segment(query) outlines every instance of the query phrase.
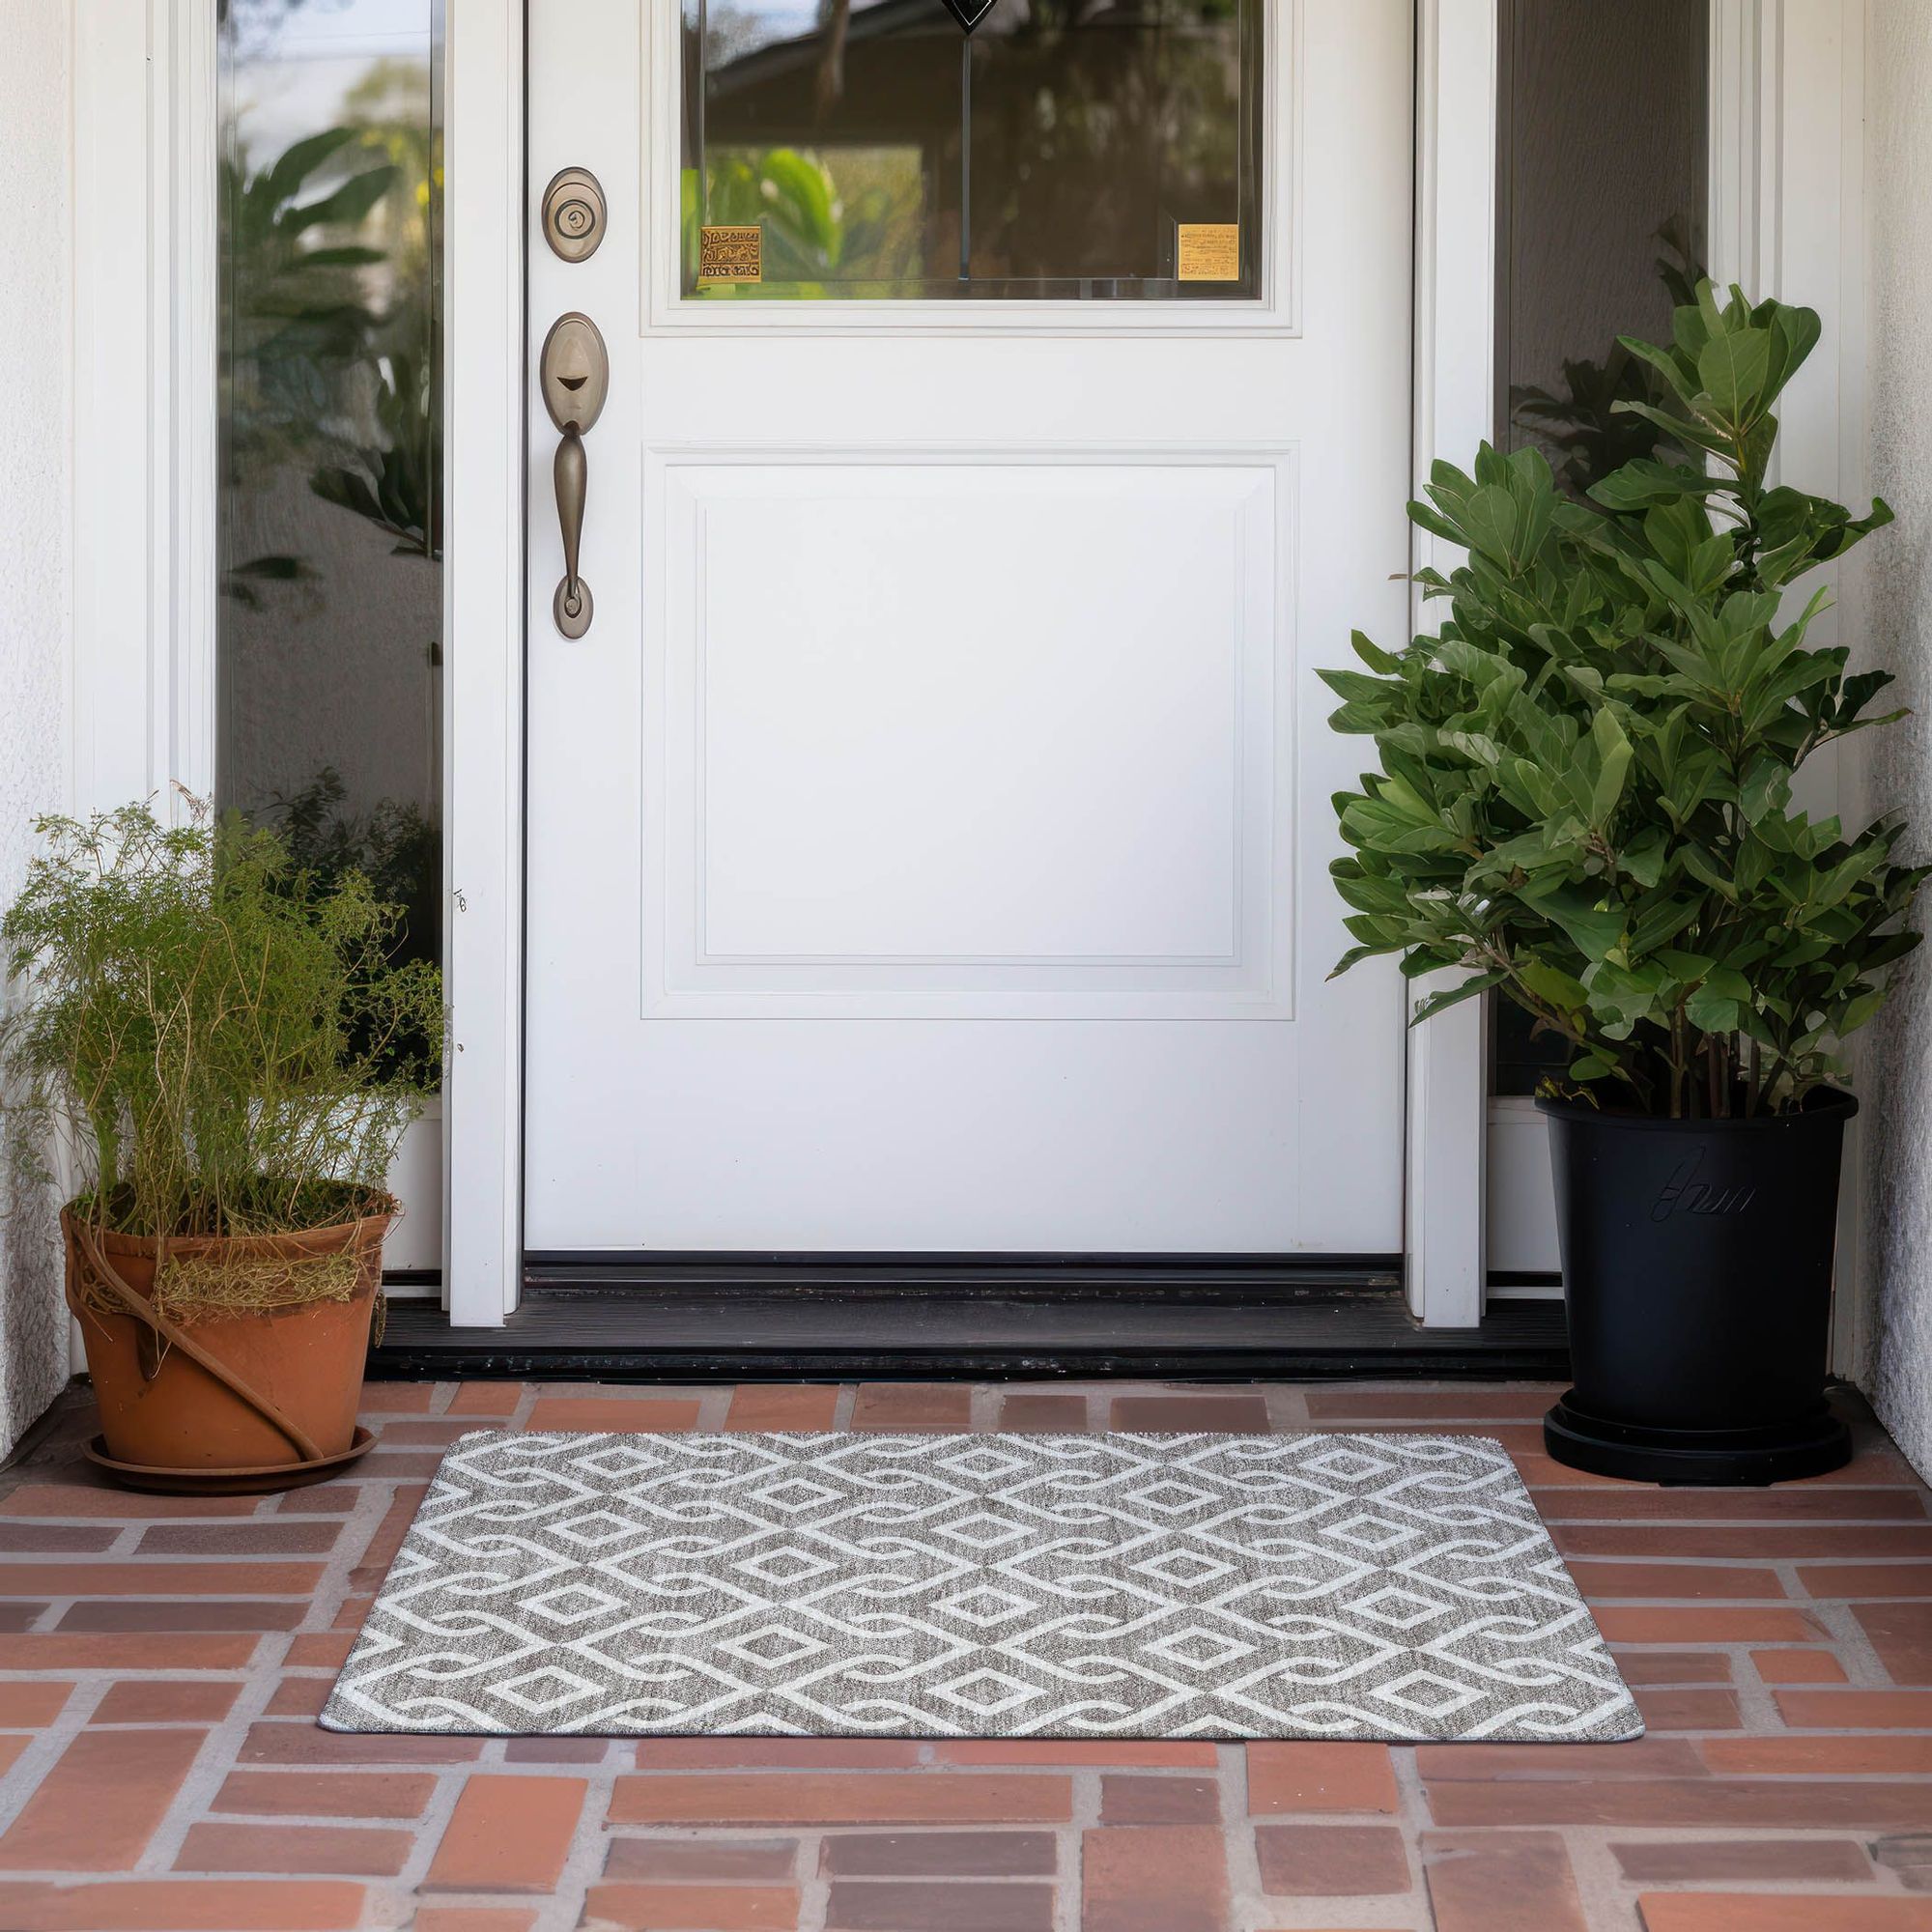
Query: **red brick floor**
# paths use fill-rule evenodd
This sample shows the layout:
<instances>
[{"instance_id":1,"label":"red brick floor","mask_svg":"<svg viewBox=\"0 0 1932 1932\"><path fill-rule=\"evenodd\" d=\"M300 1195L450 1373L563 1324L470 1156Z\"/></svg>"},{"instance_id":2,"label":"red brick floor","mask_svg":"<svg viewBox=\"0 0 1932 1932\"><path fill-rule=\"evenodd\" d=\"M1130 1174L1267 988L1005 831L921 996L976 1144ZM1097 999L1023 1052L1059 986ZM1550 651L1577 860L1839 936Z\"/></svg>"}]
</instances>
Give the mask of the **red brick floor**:
<instances>
[{"instance_id":1,"label":"red brick floor","mask_svg":"<svg viewBox=\"0 0 1932 1932\"><path fill-rule=\"evenodd\" d=\"M407 1927L433 1932L1932 1932L1932 1524L1925 1490L1867 1419L1857 1463L1835 1477L1767 1492L1660 1491L1579 1478L1544 1459L1535 1422L1551 1392L1528 1387L948 1387L601 1389L468 1384L372 1386L367 1408L381 1444L348 1478L276 1498L147 1499L99 1485L74 1455L87 1408L72 1399L0 1492L0 1932L301 1932ZM329 1736L312 1719L446 1440L480 1422L589 1428L977 1427L983 1429L1422 1427L1498 1435L1512 1447L1644 1706L1651 1735L1634 1745L1577 1747L529 1740Z\"/></svg>"}]
</instances>

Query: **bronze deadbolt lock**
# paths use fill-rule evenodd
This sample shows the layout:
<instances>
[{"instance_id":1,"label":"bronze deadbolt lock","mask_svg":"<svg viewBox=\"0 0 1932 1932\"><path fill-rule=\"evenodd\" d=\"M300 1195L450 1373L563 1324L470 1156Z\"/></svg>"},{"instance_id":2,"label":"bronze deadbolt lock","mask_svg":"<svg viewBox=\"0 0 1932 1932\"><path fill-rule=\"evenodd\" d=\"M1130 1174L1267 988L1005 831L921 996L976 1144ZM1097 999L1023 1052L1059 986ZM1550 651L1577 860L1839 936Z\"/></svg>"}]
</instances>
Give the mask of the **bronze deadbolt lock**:
<instances>
[{"instance_id":1,"label":"bronze deadbolt lock","mask_svg":"<svg viewBox=\"0 0 1932 1932\"><path fill-rule=\"evenodd\" d=\"M573 263L586 260L601 244L608 222L608 209L601 185L590 170L569 166L553 177L544 193L542 205L542 226L548 244L560 259Z\"/></svg>"}]
</instances>

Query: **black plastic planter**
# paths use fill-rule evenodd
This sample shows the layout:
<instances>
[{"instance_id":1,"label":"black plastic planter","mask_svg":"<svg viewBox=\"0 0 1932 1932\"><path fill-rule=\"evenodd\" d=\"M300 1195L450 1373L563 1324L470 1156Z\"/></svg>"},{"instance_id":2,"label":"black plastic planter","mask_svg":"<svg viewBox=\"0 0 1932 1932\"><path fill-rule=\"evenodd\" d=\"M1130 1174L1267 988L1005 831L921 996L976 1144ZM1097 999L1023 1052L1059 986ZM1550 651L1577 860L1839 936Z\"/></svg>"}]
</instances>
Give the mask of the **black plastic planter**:
<instances>
[{"instance_id":1,"label":"black plastic planter","mask_svg":"<svg viewBox=\"0 0 1932 1932\"><path fill-rule=\"evenodd\" d=\"M1850 1434L1824 1403L1838 1183L1844 1123L1858 1109L1854 1096L1826 1090L1798 1115L1755 1120L1675 1121L1600 1111L1580 1101L1539 1100L1549 1127L1575 1385L1545 1418L1546 1447L1558 1463L1602 1474L1664 1483L1755 1485L1826 1472L1850 1460Z\"/></svg>"}]
</instances>

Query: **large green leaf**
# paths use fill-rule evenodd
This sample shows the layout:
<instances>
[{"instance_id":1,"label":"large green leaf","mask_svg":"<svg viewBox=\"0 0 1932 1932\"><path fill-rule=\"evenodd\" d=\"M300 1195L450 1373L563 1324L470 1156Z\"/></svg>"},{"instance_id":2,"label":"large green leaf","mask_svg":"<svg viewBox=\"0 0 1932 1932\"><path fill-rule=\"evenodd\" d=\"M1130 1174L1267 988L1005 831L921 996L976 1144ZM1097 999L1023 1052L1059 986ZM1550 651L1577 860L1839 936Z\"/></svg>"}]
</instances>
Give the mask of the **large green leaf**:
<instances>
[{"instance_id":1,"label":"large green leaf","mask_svg":"<svg viewBox=\"0 0 1932 1932\"><path fill-rule=\"evenodd\" d=\"M1698 354L1697 368L1703 390L1725 420L1743 427L1747 422L1763 389L1770 364L1772 339L1768 331L1749 327L1713 337Z\"/></svg>"},{"instance_id":2,"label":"large green leaf","mask_svg":"<svg viewBox=\"0 0 1932 1932\"><path fill-rule=\"evenodd\" d=\"M1499 561L1507 563L1513 560L1517 525L1517 508L1510 492L1499 485L1484 485L1476 490L1469 500L1464 513L1468 540L1476 549Z\"/></svg>"}]
</instances>

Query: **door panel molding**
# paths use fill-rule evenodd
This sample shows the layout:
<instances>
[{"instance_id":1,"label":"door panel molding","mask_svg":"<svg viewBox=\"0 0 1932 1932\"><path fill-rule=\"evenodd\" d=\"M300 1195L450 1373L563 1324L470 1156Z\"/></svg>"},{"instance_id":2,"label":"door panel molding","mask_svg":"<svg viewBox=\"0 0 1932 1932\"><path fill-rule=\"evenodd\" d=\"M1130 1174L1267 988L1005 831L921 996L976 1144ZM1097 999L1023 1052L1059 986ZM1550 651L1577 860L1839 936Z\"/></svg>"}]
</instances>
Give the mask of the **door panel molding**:
<instances>
[{"instance_id":1,"label":"door panel molding","mask_svg":"<svg viewBox=\"0 0 1932 1932\"><path fill-rule=\"evenodd\" d=\"M646 448L647 562L646 649L663 667L645 679L646 842L644 1017L1287 1019L1293 1015L1293 762L1297 449L1281 445L873 445ZM986 839L994 803L974 781L990 770L1009 777L997 807L1012 849L1003 874L1031 881L1026 900L965 945L944 854ZM882 553L898 564L848 584L823 577L847 514L875 539L881 516L900 526ZM844 743L796 736L789 721L843 679L839 717L880 714ZM1023 813L1031 791L1038 823L1083 824L1088 847L1055 852L1035 845ZM1127 517L1144 526L1141 578L1105 569ZM1161 879L1190 911L1187 931L1147 932ZM970 558L990 545L1004 556L999 590L978 580ZM950 607L922 622L951 563L956 587ZM1147 753L1165 731L1177 750L1165 768ZM799 610L792 586L819 582L811 609ZM1083 568L1082 522L1094 539L1094 568Z\"/></svg>"}]
</instances>

